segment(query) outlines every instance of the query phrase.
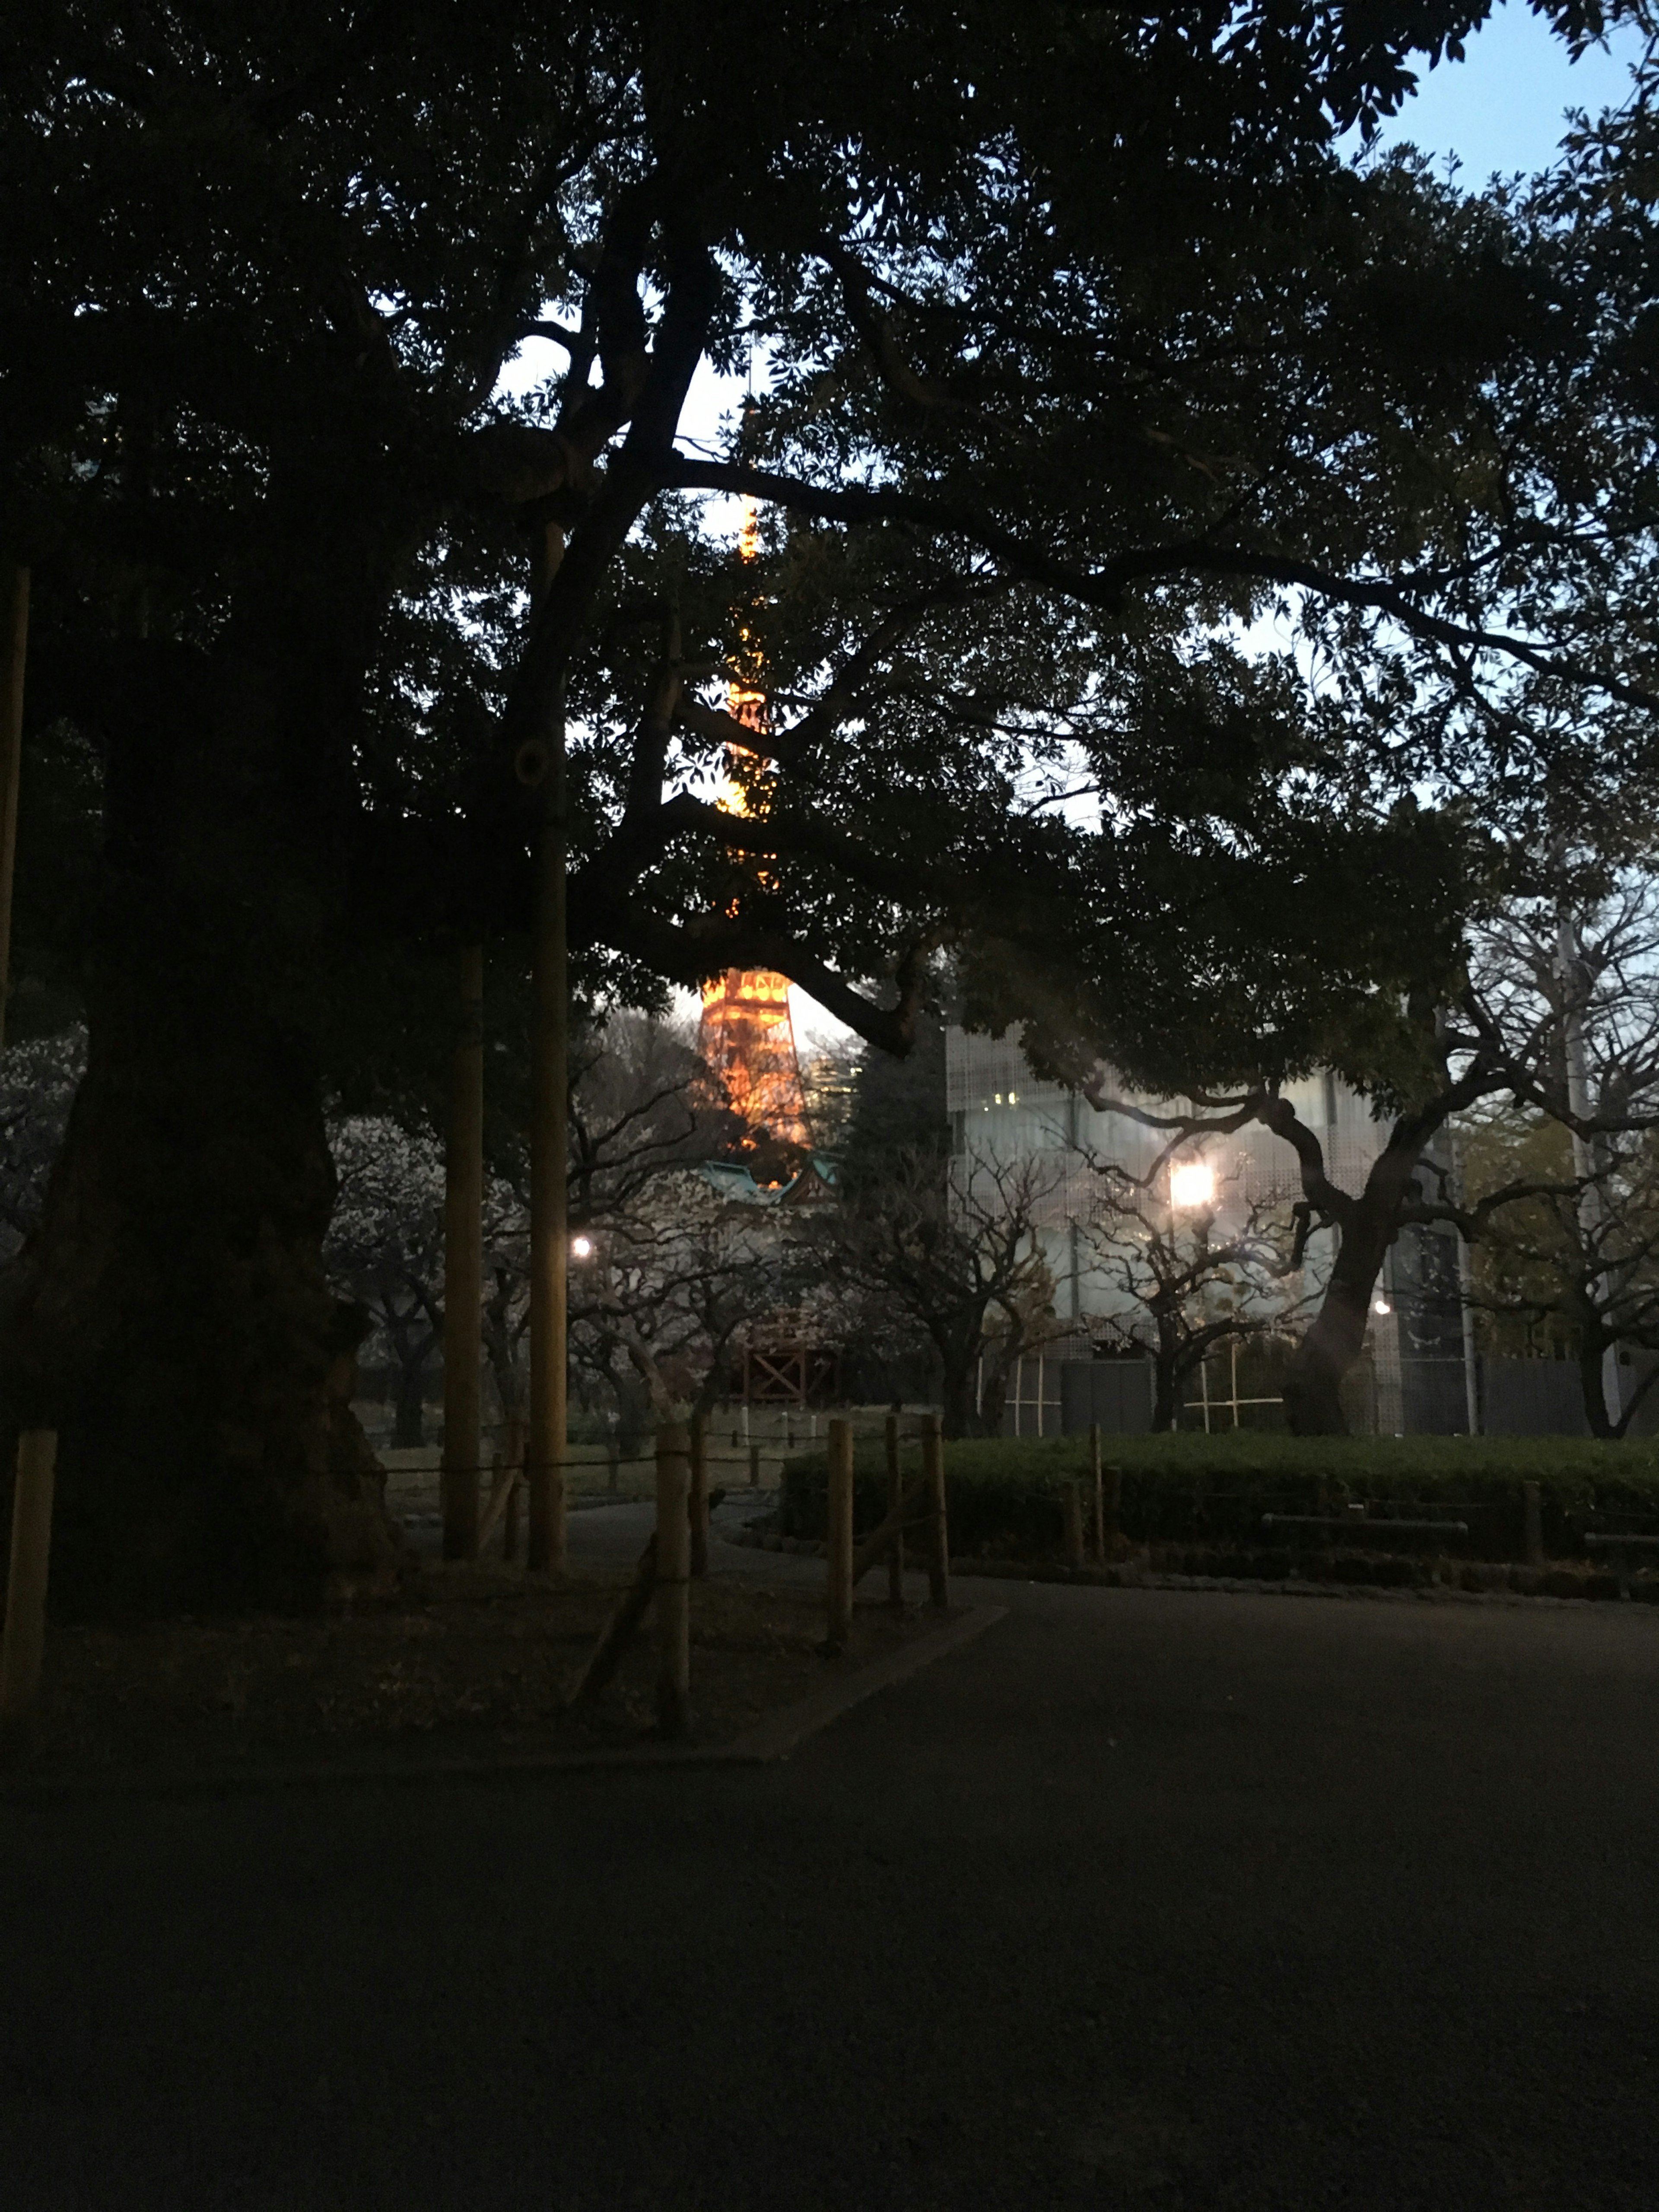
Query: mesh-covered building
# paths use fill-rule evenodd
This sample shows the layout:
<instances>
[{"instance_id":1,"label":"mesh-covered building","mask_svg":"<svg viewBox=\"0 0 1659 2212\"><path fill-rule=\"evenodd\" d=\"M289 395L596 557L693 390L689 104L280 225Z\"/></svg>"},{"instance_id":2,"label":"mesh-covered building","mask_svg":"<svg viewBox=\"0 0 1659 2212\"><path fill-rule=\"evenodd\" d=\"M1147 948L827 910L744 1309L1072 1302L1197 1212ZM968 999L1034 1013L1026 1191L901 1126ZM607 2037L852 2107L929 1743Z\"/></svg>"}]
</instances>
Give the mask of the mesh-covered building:
<instances>
[{"instance_id":1,"label":"mesh-covered building","mask_svg":"<svg viewBox=\"0 0 1659 2212\"><path fill-rule=\"evenodd\" d=\"M1055 1289L1055 1316L1067 1332L1038 1362L1025 1360L1013 1382L1011 1425L1019 1431L1061 1425L1062 1377L1050 1369L1146 1340L1145 1313L1121 1283L1121 1273L1102 1262L1097 1235L1104 1170L1112 1163L1138 1180L1150 1176L1169 1137L1127 1115L1097 1112L1079 1092L1034 1077L1014 1032L997 1040L951 1028L946 1037L946 1089L960 1176L990 1178L993 1163L1030 1163L1038 1166L1038 1232ZM1258 1124L1234 1134L1205 1139L1183 1150L1183 1158L1199 1152L1214 1179L1217 1235L1244 1226L1254 1208L1289 1210L1301 1194L1297 1159L1290 1146ZM1405 1428L1414 1374L1401 1374L1402 1347L1410 1370L1416 1356L1415 1277L1424 1267L1403 1246L1393 1255L1380 1291L1389 1312L1374 1316L1363 1388L1370 1403L1360 1414L1365 1424L1390 1433ZM1328 1073L1285 1088L1298 1115L1319 1136L1332 1180L1358 1193L1385 1137L1366 1102ZM1303 1269L1262 1293L1305 1314L1322 1291L1334 1251L1334 1231L1312 1235ZM1218 1416L1229 1425L1240 1419L1236 1359L1218 1377ZM1168 1198L1167 1180L1161 1173L1147 1194L1152 1204ZM1180 1109L1132 1092L1119 1093L1163 1112ZM1108 1425L1145 1426L1131 1409ZM1462 1381L1449 1375L1444 1387L1462 1402ZM1115 1407L1124 1395L1120 1377L1106 1395ZM1391 1295L1398 1276L1402 1300Z\"/></svg>"}]
</instances>

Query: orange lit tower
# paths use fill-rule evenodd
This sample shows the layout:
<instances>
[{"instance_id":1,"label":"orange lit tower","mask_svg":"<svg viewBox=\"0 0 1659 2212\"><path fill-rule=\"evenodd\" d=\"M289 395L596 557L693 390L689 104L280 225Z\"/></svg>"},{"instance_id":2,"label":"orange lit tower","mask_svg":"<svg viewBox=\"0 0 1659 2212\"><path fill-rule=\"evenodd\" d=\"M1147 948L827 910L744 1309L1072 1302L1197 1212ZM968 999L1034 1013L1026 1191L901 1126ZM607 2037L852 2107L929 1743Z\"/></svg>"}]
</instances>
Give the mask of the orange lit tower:
<instances>
[{"instance_id":1,"label":"orange lit tower","mask_svg":"<svg viewBox=\"0 0 1659 2212\"><path fill-rule=\"evenodd\" d=\"M752 1127L764 1127L774 1140L805 1146L810 1139L790 1008L788 980L777 971L733 969L704 985L699 1038L700 1054L722 1087L731 1108ZM728 686L727 711L758 735L765 730L764 696L753 680L760 674L760 653L746 623L740 631L744 660ZM745 500L739 548L744 562L756 560L759 548L758 522L754 501ZM742 786L728 774L719 803L731 811L745 812L747 802ZM729 765L744 748L729 749Z\"/></svg>"}]
</instances>

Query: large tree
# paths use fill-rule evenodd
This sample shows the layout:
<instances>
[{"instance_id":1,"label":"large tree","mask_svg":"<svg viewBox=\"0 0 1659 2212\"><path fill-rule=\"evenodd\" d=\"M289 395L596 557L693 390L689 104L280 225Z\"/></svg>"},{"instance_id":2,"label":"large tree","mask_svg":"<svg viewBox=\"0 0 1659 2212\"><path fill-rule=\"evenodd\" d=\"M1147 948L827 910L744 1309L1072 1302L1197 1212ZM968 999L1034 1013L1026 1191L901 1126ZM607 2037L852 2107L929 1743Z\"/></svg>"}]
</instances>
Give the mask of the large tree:
<instances>
[{"instance_id":1,"label":"large tree","mask_svg":"<svg viewBox=\"0 0 1659 2212\"><path fill-rule=\"evenodd\" d=\"M1390 761L1346 775L1350 735L1217 638L1286 591L1393 621L1440 653L1476 650L1457 592L1471 533L1513 490L1486 400L1499 367L1559 350L1549 289L1516 228L1398 166L1358 173L1333 153L1335 135L1398 100L1415 56L1455 52L1481 0L1103 10L1091 5L573 5L538 17L485 0L277 9L58 0L9 20L0 89L0 540L36 577L30 708L37 751L75 732L100 751L100 842L75 936L89 1060L46 1214L12 1291L5 1364L10 1415L60 1427L60 1592L81 1601L302 1594L389 1559L374 1530L373 1470L345 1404L355 1323L330 1296L319 1255L332 1194L321 1098L380 1015L375 982L431 934L523 932L546 763L569 723L573 936L592 981L635 996L734 963L781 966L868 1038L902 1050L930 951L956 945L975 1012L1038 1007L1153 1066L1173 1008L1227 1073L1273 1030L1279 1060L1306 1059L1322 1026L1442 962L1467 872L1455 834L1389 814ZM751 643L763 599L771 726L742 821L711 805L705 771L734 736L702 673ZM762 349L769 387L717 455L676 441L693 377ZM1362 930L1264 938L1256 915L1291 915L1307 876L1364 866L1384 896ZM741 571L701 495L742 493L767 504L764 557ZM1032 775L1079 761L1103 799L1099 835L1046 802ZM517 402L500 396L502 369L528 346L556 371ZM1553 11L1571 37L1600 27L1594 0ZM1225 948L1224 972L1182 957L1182 938Z\"/></svg>"}]
</instances>

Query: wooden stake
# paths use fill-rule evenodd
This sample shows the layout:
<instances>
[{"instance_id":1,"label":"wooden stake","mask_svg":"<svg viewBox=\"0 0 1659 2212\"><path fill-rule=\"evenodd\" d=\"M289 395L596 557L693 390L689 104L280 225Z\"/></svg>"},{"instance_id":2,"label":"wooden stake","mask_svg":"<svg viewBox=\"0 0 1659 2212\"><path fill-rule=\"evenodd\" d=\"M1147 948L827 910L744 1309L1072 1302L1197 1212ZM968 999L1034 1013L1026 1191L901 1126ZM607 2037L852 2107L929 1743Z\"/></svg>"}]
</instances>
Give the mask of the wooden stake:
<instances>
[{"instance_id":1,"label":"wooden stake","mask_svg":"<svg viewBox=\"0 0 1659 2212\"><path fill-rule=\"evenodd\" d=\"M1105 1565L1108 1557L1108 1543L1104 1515L1104 1500L1102 1456L1102 1435L1098 1423L1091 1425L1090 1431L1090 1466L1093 1499L1093 1526L1095 1553L1097 1565Z\"/></svg>"},{"instance_id":2,"label":"wooden stake","mask_svg":"<svg viewBox=\"0 0 1659 2212\"><path fill-rule=\"evenodd\" d=\"M519 1557L523 1481L517 1471L508 1491L504 1508L502 1557L505 1563L515 1563Z\"/></svg>"},{"instance_id":3,"label":"wooden stake","mask_svg":"<svg viewBox=\"0 0 1659 2212\"><path fill-rule=\"evenodd\" d=\"M534 952L535 1033L532 1049L531 1282L531 1401L528 1478L530 1504L528 1565L532 1571L563 1572L567 1550L565 1465L567 1449L568 1218L568 1013L563 713L561 701L546 775L546 809L538 843Z\"/></svg>"},{"instance_id":4,"label":"wooden stake","mask_svg":"<svg viewBox=\"0 0 1659 2212\"><path fill-rule=\"evenodd\" d=\"M844 1650L849 1637L853 1602L854 1501L854 1455L851 1424L844 1419L832 1419L829 1425L827 1462L827 1648L832 1654Z\"/></svg>"},{"instance_id":5,"label":"wooden stake","mask_svg":"<svg viewBox=\"0 0 1659 2212\"><path fill-rule=\"evenodd\" d=\"M0 1047L3 1047L10 981L10 945L22 742L24 685L30 597L30 569L15 563L9 570L3 633L0 633Z\"/></svg>"},{"instance_id":6,"label":"wooden stake","mask_svg":"<svg viewBox=\"0 0 1659 2212\"><path fill-rule=\"evenodd\" d=\"M591 1701L611 1679L623 1654L643 1620L656 1584L657 1537L652 1534L638 1562L632 1583L616 1606L566 1702L571 1707Z\"/></svg>"},{"instance_id":7,"label":"wooden stake","mask_svg":"<svg viewBox=\"0 0 1659 2212\"><path fill-rule=\"evenodd\" d=\"M888 1517L902 1516L903 1489L900 1462L898 1417L891 1413L886 1418L884 1431ZM904 1541L902 1525L889 1551L889 1603L895 1611L903 1611Z\"/></svg>"},{"instance_id":8,"label":"wooden stake","mask_svg":"<svg viewBox=\"0 0 1659 2212\"><path fill-rule=\"evenodd\" d=\"M914 1483L907 1492L902 1492L896 1506L890 1509L878 1527L856 1545L853 1557L851 1577L854 1591L865 1574L879 1559L890 1556L895 1545L901 1542L906 1527L924 1527L930 1522L932 1510L925 1475Z\"/></svg>"},{"instance_id":9,"label":"wooden stake","mask_svg":"<svg viewBox=\"0 0 1659 2212\"><path fill-rule=\"evenodd\" d=\"M752 1443L750 1448L749 1457L749 1476L750 1485L752 1488L759 1489L761 1481L761 1446L757 1443Z\"/></svg>"},{"instance_id":10,"label":"wooden stake","mask_svg":"<svg viewBox=\"0 0 1659 2212\"><path fill-rule=\"evenodd\" d=\"M694 1578L706 1578L708 1571L709 1504L708 1478L707 1422L701 1412L693 1417L690 1435L690 1572Z\"/></svg>"},{"instance_id":11,"label":"wooden stake","mask_svg":"<svg viewBox=\"0 0 1659 2212\"><path fill-rule=\"evenodd\" d=\"M1074 1481L1065 1483L1063 1495L1066 1549L1068 1566L1074 1571L1080 1571L1085 1564L1085 1534L1082 1497L1079 1486Z\"/></svg>"},{"instance_id":12,"label":"wooden stake","mask_svg":"<svg viewBox=\"0 0 1659 2212\"><path fill-rule=\"evenodd\" d=\"M520 1494L522 1486L525 1455L525 1424L516 1418L509 1421L491 1495L477 1532L477 1552L483 1552L500 1520L505 1522L504 1559L516 1559Z\"/></svg>"},{"instance_id":13,"label":"wooden stake","mask_svg":"<svg viewBox=\"0 0 1659 2212\"><path fill-rule=\"evenodd\" d=\"M947 1609L950 1602L948 1528L942 1424L940 1415L932 1413L925 1416L922 1434L923 1462L930 1510L928 1526L930 1604L937 1609Z\"/></svg>"},{"instance_id":14,"label":"wooden stake","mask_svg":"<svg viewBox=\"0 0 1659 2212\"><path fill-rule=\"evenodd\" d=\"M656 1459L656 1613L659 1657L656 1704L659 1735L672 1740L684 1736L689 1726L690 1437L683 1425L665 1425L658 1432Z\"/></svg>"},{"instance_id":15,"label":"wooden stake","mask_svg":"<svg viewBox=\"0 0 1659 2212\"><path fill-rule=\"evenodd\" d=\"M444 1558L458 1561L477 1557L479 1541L478 1503L482 1406L482 1346L480 1316L483 1287L483 947L475 943L460 954L458 1023L453 1054L446 1163L444 1360L444 1450L441 1485Z\"/></svg>"},{"instance_id":16,"label":"wooden stake","mask_svg":"<svg viewBox=\"0 0 1659 2212\"><path fill-rule=\"evenodd\" d=\"M19 1438L5 1621L0 1641L0 1756L11 1756L26 1749L31 1735L41 1669L52 1527L57 1432L51 1430L24 1431Z\"/></svg>"}]
</instances>

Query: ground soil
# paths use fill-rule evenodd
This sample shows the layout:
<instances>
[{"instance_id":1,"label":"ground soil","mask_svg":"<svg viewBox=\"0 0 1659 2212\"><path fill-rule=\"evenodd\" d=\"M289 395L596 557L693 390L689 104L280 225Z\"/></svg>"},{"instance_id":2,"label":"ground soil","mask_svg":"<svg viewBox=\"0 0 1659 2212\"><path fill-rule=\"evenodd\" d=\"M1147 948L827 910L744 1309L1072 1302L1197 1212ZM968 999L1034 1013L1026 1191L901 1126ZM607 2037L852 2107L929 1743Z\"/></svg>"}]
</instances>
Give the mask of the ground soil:
<instances>
[{"instance_id":1,"label":"ground soil","mask_svg":"<svg viewBox=\"0 0 1659 2212\"><path fill-rule=\"evenodd\" d=\"M654 1622L649 1614L607 1690L589 1707L570 1712L564 1701L626 1581L620 1574L589 1573L553 1588L500 1565L431 1565L397 1606L326 1617L183 1620L125 1629L64 1626L49 1633L40 1717L26 1770L29 1774L207 1774L259 1765L396 1765L442 1753L483 1757L645 1745L653 1741ZM711 1747L729 1741L762 1718L938 1626L938 1615L860 1604L846 1652L825 1656L823 1601L814 1590L771 1589L716 1578L691 1586L692 1741Z\"/></svg>"}]
</instances>

